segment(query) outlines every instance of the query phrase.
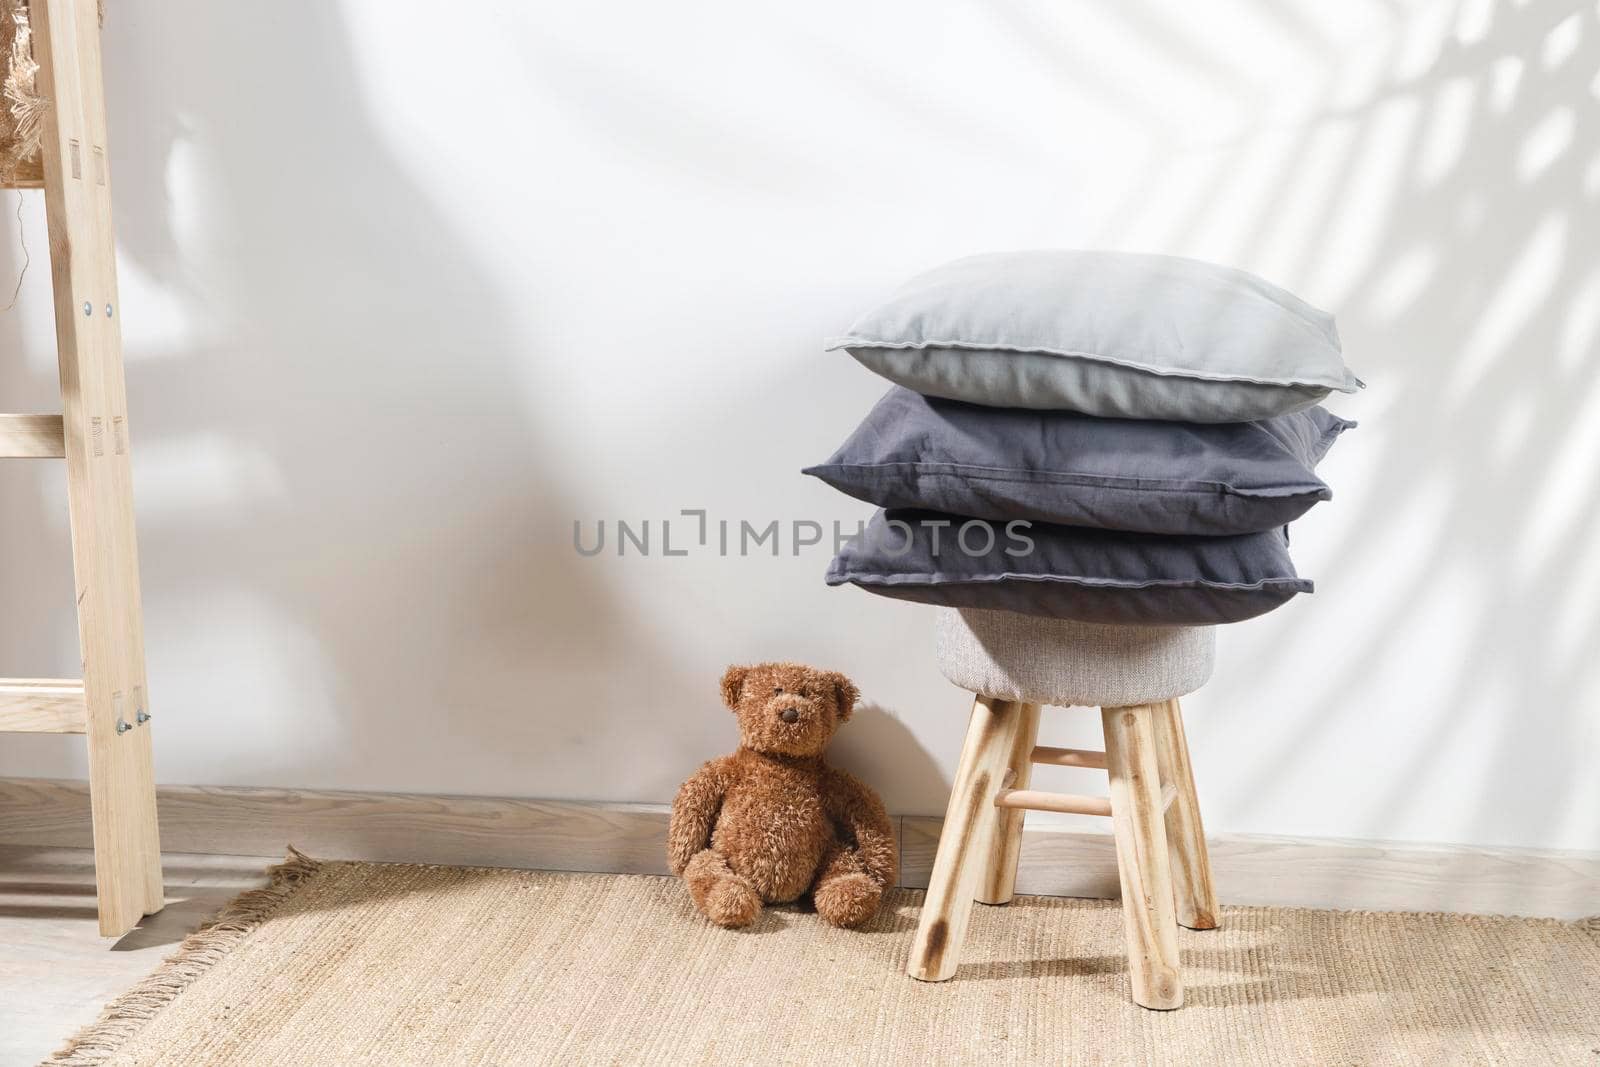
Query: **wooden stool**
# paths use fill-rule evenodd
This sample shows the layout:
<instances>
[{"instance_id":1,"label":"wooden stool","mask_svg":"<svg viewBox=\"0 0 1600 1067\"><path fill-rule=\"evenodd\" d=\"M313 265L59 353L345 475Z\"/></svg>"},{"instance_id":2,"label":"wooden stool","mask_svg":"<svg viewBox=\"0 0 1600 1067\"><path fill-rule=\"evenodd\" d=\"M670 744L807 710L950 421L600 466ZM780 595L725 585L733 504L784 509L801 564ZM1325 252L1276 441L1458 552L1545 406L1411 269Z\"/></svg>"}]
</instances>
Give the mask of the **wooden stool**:
<instances>
[{"instance_id":1,"label":"wooden stool","mask_svg":"<svg viewBox=\"0 0 1600 1067\"><path fill-rule=\"evenodd\" d=\"M942 673L976 697L908 967L912 978L938 982L954 976L973 899L989 904L1007 904L1012 898L1026 809L1108 816L1113 820L1134 1002L1151 1009L1176 1009L1184 999L1175 928L1215 929L1217 908L1178 700L1208 680L1214 660L1214 632L1209 628L1110 626L1040 618L999 611L940 609L937 654ZM1036 746L1040 705L1101 707L1105 752ZM1109 798L1053 794L1027 788L1034 763L1106 769L1109 776Z\"/></svg>"}]
</instances>

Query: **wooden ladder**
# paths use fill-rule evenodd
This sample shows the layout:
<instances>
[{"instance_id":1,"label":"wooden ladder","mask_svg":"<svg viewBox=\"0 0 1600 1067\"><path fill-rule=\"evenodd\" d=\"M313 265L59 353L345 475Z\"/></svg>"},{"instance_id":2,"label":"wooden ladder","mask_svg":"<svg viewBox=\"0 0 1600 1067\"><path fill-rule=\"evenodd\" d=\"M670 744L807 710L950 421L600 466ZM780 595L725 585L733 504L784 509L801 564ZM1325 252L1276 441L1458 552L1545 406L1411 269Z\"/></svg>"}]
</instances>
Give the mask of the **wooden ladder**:
<instances>
[{"instance_id":1,"label":"wooden ladder","mask_svg":"<svg viewBox=\"0 0 1600 1067\"><path fill-rule=\"evenodd\" d=\"M43 188L47 214L59 359L62 410L60 415L0 415L0 458L65 458L83 680L0 680L0 731L83 733L87 741L100 934L117 937L163 906L135 531L130 484L129 429L121 345L97 0L30 0L34 56L50 101L38 170L20 175L13 187Z\"/></svg>"}]
</instances>

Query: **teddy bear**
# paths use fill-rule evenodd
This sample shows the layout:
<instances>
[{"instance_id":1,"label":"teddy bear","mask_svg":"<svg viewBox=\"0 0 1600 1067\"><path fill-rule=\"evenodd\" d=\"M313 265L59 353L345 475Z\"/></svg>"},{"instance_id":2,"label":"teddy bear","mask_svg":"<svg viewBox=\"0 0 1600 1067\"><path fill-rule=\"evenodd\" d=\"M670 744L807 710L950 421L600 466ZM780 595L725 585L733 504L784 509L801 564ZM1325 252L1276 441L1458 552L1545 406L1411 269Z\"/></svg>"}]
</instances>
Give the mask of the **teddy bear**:
<instances>
[{"instance_id":1,"label":"teddy bear","mask_svg":"<svg viewBox=\"0 0 1600 1067\"><path fill-rule=\"evenodd\" d=\"M897 851L888 814L876 793L852 775L825 765L822 754L833 734L852 714L859 690L843 675L788 662L730 667L721 679L722 700L738 718L740 745L733 754L709 761L682 785L673 803L668 835L669 870L684 879L696 908L717 925L735 929L753 924L764 903L788 903L809 892L819 917L839 927L857 927L872 918L897 872Z\"/></svg>"}]
</instances>

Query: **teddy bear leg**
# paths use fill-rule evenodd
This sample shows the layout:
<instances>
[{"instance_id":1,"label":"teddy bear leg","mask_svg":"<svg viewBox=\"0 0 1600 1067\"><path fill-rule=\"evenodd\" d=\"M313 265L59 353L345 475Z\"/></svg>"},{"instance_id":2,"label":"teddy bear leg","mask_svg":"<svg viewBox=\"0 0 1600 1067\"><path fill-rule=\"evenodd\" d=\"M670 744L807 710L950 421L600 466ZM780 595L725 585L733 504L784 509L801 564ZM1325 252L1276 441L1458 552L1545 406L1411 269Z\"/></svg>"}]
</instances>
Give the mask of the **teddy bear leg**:
<instances>
[{"instance_id":1,"label":"teddy bear leg","mask_svg":"<svg viewBox=\"0 0 1600 1067\"><path fill-rule=\"evenodd\" d=\"M732 870L723 856L713 849L704 849L691 858L682 874L695 905L711 921L723 927L736 928L751 925L761 908L761 900L753 886Z\"/></svg>"},{"instance_id":2,"label":"teddy bear leg","mask_svg":"<svg viewBox=\"0 0 1600 1067\"><path fill-rule=\"evenodd\" d=\"M817 914L830 924L841 927L857 927L870 919L877 913L884 890L866 871L857 853L853 850L836 845L826 858L811 892Z\"/></svg>"}]
</instances>

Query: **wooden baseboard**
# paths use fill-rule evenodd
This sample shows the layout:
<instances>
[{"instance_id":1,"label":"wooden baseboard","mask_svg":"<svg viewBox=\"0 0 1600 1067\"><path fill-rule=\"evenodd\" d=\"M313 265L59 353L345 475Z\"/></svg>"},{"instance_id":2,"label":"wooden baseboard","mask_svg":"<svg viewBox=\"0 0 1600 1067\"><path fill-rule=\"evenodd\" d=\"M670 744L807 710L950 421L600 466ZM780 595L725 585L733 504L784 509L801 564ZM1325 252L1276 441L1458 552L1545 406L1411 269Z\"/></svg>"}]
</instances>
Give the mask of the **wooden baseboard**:
<instances>
[{"instance_id":1,"label":"wooden baseboard","mask_svg":"<svg viewBox=\"0 0 1600 1067\"><path fill-rule=\"evenodd\" d=\"M159 786L158 817L163 852L280 856L290 844L317 858L623 873L666 874L664 855L668 811L664 806L601 804L497 798L230 787ZM0 844L86 848L91 846L87 782L0 777Z\"/></svg>"},{"instance_id":2,"label":"wooden baseboard","mask_svg":"<svg viewBox=\"0 0 1600 1067\"><path fill-rule=\"evenodd\" d=\"M165 786L158 793L162 847L168 852L276 856L291 844L316 857L664 875L665 806L495 798L228 787ZM1600 913L1600 854L1225 835L1209 839L1219 899L1224 903L1376 910L1442 911L1575 918ZM1018 893L1113 898L1119 890L1110 835L1043 828L1024 832ZM87 784L75 781L0 778L0 844L88 848L91 843ZM928 881L941 819L906 815L895 820L901 846L902 885L920 888Z\"/></svg>"}]
</instances>

